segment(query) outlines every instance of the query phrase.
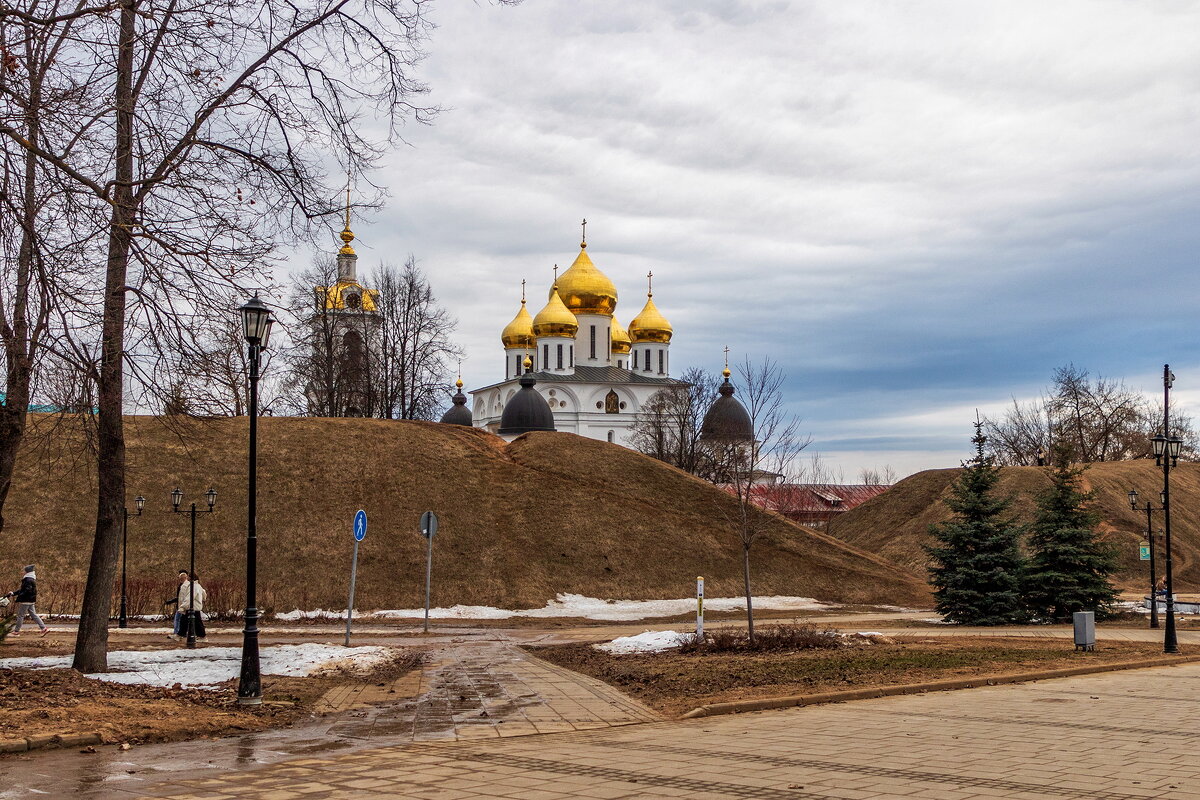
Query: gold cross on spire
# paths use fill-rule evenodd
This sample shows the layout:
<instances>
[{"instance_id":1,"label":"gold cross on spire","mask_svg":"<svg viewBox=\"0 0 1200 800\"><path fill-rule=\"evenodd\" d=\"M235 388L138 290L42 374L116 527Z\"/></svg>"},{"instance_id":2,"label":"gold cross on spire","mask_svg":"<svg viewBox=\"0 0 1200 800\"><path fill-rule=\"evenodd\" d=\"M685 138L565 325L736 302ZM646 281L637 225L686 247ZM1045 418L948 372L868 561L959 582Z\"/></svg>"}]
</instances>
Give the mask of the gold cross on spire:
<instances>
[{"instance_id":1,"label":"gold cross on spire","mask_svg":"<svg viewBox=\"0 0 1200 800\"><path fill-rule=\"evenodd\" d=\"M650 270L647 275L648 281L648 297L653 297L652 286L652 282L653 274Z\"/></svg>"},{"instance_id":2,"label":"gold cross on spire","mask_svg":"<svg viewBox=\"0 0 1200 800\"><path fill-rule=\"evenodd\" d=\"M582 221L582 233L581 248L586 248L586 229L587 221L585 217Z\"/></svg>"},{"instance_id":3,"label":"gold cross on spire","mask_svg":"<svg viewBox=\"0 0 1200 800\"><path fill-rule=\"evenodd\" d=\"M526 280L522 278L521 285L521 293L522 295L521 302L523 306L526 302Z\"/></svg>"},{"instance_id":4,"label":"gold cross on spire","mask_svg":"<svg viewBox=\"0 0 1200 800\"><path fill-rule=\"evenodd\" d=\"M356 255L351 243L356 238L350 227L351 204L350 193L351 189L349 176L348 174L346 188L345 221L344 228L340 235L343 245L339 251L339 255Z\"/></svg>"},{"instance_id":5,"label":"gold cross on spire","mask_svg":"<svg viewBox=\"0 0 1200 800\"><path fill-rule=\"evenodd\" d=\"M729 369L729 360L728 355L731 349L726 345L724 349L725 361L725 366L722 373L727 382L732 372Z\"/></svg>"},{"instance_id":6,"label":"gold cross on spire","mask_svg":"<svg viewBox=\"0 0 1200 800\"><path fill-rule=\"evenodd\" d=\"M556 263L553 267L554 275L554 286L557 287L558 277L558 268Z\"/></svg>"},{"instance_id":7,"label":"gold cross on spire","mask_svg":"<svg viewBox=\"0 0 1200 800\"><path fill-rule=\"evenodd\" d=\"M463 384L461 370L461 366L462 362L461 359L458 359L458 373L456 383L456 387L461 391Z\"/></svg>"}]
</instances>

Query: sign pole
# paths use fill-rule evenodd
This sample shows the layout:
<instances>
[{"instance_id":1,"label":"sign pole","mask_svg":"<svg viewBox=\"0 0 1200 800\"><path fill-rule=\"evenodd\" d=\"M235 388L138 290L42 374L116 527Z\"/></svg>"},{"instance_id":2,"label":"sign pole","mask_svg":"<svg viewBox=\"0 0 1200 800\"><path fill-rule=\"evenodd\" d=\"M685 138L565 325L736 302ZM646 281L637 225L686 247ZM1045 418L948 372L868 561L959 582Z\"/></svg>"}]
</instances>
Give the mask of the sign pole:
<instances>
[{"instance_id":1,"label":"sign pole","mask_svg":"<svg viewBox=\"0 0 1200 800\"><path fill-rule=\"evenodd\" d=\"M351 647L351 630L355 591L357 565L359 548L359 540L355 538L353 553L347 614L344 646Z\"/></svg>"},{"instance_id":2,"label":"sign pole","mask_svg":"<svg viewBox=\"0 0 1200 800\"><path fill-rule=\"evenodd\" d=\"M703 608L704 594L704 580L703 576L698 576L696 589L697 597L696 634L698 639L704 636L703 624L704 622Z\"/></svg>"},{"instance_id":3,"label":"sign pole","mask_svg":"<svg viewBox=\"0 0 1200 800\"><path fill-rule=\"evenodd\" d=\"M432 542L438 528L438 518L433 512L427 511L422 514L420 522L420 530L427 540L427 562L425 588L424 632L429 633L430 594L432 553Z\"/></svg>"},{"instance_id":4,"label":"sign pole","mask_svg":"<svg viewBox=\"0 0 1200 800\"><path fill-rule=\"evenodd\" d=\"M349 647L351 642L351 631L354 603L359 544L364 540L367 532L368 522L366 512L360 509L356 513L353 518L352 529L354 544L347 613L344 646Z\"/></svg>"}]
</instances>

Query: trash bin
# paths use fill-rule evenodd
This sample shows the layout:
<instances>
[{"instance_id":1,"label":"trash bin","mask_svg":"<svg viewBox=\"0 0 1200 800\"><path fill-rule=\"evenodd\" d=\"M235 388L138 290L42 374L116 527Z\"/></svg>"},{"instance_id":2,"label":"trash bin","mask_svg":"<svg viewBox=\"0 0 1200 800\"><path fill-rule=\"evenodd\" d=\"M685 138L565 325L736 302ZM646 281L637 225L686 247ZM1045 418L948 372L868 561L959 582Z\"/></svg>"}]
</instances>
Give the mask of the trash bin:
<instances>
[{"instance_id":1,"label":"trash bin","mask_svg":"<svg viewBox=\"0 0 1200 800\"><path fill-rule=\"evenodd\" d=\"M1095 631L1095 617L1093 611L1082 611L1073 613L1075 650L1094 651L1096 642Z\"/></svg>"}]
</instances>

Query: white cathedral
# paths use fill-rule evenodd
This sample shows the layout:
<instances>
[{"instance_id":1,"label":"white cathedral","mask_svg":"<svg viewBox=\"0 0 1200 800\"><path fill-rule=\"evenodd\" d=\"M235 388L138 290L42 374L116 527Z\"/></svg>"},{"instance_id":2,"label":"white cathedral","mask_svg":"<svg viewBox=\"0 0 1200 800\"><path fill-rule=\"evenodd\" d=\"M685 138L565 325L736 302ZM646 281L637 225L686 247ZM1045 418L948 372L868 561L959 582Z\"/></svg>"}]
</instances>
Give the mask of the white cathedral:
<instances>
[{"instance_id":1,"label":"white cathedral","mask_svg":"<svg viewBox=\"0 0 1200 800\"><path fill-rule=\"evenodd\" d=\"M585 236L573 265L552 284L546 305L532 318L526 309L523 281L521 308L500 335L504 350L504 380L473 391L472 422L509 440L529 430L558 430L628 446L637 415L652 396L665 387L683 385L671 377L669 351L673 328L655 306L649 274L646 304L625 330L614 316L618 299L615 285L589 258ZM511 401L519 392L536 392L549 408L552 419L522 415ZM535 412L545 414L541 401L528 404ZM466 402L460 391L454 402L460 409Z\"/></svg>"}]
</instances>

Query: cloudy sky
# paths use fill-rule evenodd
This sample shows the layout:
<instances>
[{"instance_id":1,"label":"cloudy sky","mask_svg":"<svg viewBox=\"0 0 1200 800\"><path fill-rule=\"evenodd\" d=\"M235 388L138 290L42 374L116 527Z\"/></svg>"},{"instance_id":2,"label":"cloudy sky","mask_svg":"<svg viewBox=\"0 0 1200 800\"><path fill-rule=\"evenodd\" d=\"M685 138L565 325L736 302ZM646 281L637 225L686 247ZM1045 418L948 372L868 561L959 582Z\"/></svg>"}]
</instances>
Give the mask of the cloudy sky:
<instances>
[{"instance_id":1,"label":"cloudy sky","mask_svg":"<svg viewBox=\"0 0 1200 800\"><path fill-rule=\"evenodd\" d=\"M588 217L589 253L620 289L617 317L626 324L643 303L645 273L654 270L656 302L675 327L671 364L719 370L726 343L734 358L771 356L787 370L789 400L814 437L814 446L853 479L861 466L892 464L900 473L955 464L968 453L973 415L1039 392L1055 367L1070 362L1153 391L1162 363L1173 363L1181 398L1200 406L1196 263L1200 236L1200 7L1188 2L807 2L528 0L516 8L443 0L431 12L438 27L421 73L446 111L431 128L410 128L375 180L390 192L384 208L355 223L361 265L416 255L443 302L459 317L468 387L494 382L504 374L499 332L518 308L520 279L530 280L535 313L557 263L567 267L578 252L579 220Z\"/></svg>"}]
</instances>

